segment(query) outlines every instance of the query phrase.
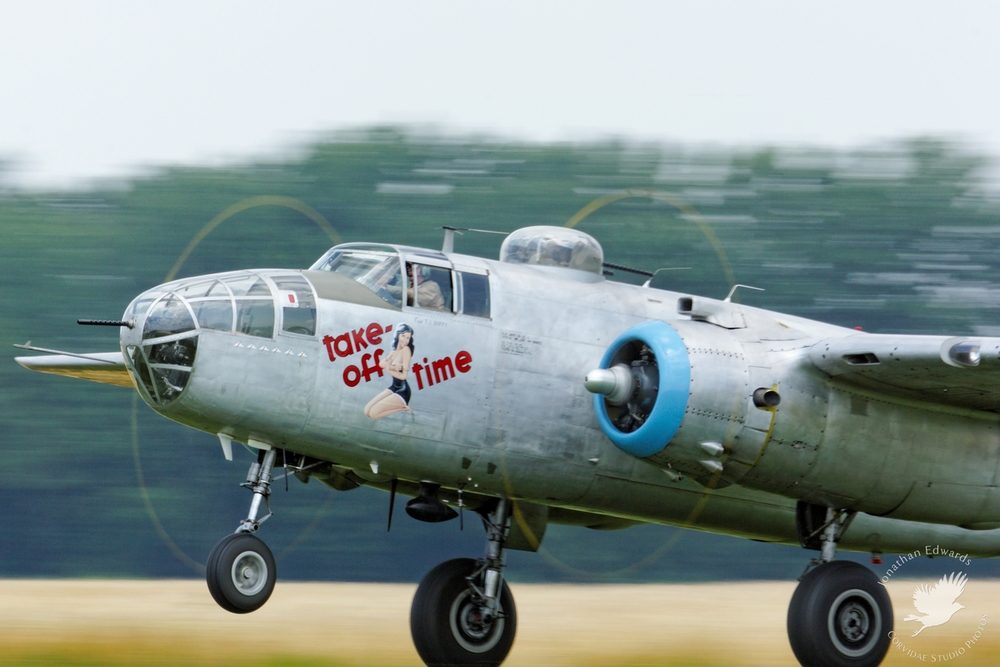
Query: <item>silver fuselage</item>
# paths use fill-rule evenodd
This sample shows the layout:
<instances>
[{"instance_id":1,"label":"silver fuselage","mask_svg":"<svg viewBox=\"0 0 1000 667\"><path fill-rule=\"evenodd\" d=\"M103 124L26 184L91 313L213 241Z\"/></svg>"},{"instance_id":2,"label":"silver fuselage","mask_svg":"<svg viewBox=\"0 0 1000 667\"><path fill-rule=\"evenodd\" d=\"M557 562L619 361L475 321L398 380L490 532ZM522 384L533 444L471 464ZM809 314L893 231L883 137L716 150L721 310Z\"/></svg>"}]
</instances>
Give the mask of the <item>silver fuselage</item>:
<instances>
[{"instance_id":1,"label":"silver fuselage","mask_svg":"<svg viewBox=\"0 0 1000 667\"><path fill-rule=\"evenodd\" d=\"M489 276L490 317L360 299L314 271L247 271L268 281L277 296L273 276L303 275L315 289L316 326L313 335L282 331L280 306L270 338L201 328L189 379L176 399L157 402L141 391L156 412L185 425L255 447L272 447L333 463L378 487L393 479L439 483L446 494L460 488L470 495L509 497L554 508L553 519L609 527L621 520L670 524L796 545L795 502L801 500L860 512L841 541L842 548L878 552L911 551L935 543L972 555L1000 555L1000 496L997 491L1000 439L997 414L888 397L839 384L809 361L808 349L821 340L857 334L852 330L726 302L607 281L575 271L512 264L450 254L446 262ZM583 379L622 331L649 320L665 322L681 334L691 365L691 391L681 426L662 451L641 459L617 448L601 430ZM394 380L377 362L389 352L400 323L412 327L414 350L408 375L409 409L374 421L365 415L365 406ZM730 453L726 477L714 477L698 464L700 442L721 442ZM757 410L748 396L759 386L780 390L780 407ZM142 343L142 313L137 314L135 329L121 329L125 359ZM162 286L151 292L161 294L204 277Z\"/></svg>"}]
</instances>

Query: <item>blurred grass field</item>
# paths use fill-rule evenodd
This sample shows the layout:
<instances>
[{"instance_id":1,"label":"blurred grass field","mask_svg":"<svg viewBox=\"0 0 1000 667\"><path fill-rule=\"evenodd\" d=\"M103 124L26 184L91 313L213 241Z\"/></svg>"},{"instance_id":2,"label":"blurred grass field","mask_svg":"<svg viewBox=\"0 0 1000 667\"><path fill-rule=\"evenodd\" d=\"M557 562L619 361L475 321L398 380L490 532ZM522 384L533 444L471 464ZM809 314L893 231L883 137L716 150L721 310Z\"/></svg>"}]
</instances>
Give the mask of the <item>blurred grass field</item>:
<instances>
[{"instance_id":1,"label":"blurred grass field","mask_svg":"<svg viewBox=\"0 0 1000 667\"><path fill-rule=\"evenodd\" d=\"M410 641L408 618L414 585L330 583L279 583L270 601L260 611L244 616L232 615L216 607L203 582L187 580L128 581L116 580L0 580L0 665L34 666L185 667L398 667L422 665ZM519 613L517 638L505 667L685 666L698 667L796 665L785 634L785 615L795 582L670 585L550 585L516 584L512 587ZM992 613L1000 603L1000 581L971 580L960 601L966 606L947 624L911 637L916 624L901 619L913 611L910 598L917 582L900 580L889 583L900 641L928 662L939 662L953 650L966 649L948 663L973 666L1000 664L1000 613ZM884 665L915 665L920 661L892 645ZM966 648L984 614L989 616L982 639Z\"/></svg>"}]
</instances>

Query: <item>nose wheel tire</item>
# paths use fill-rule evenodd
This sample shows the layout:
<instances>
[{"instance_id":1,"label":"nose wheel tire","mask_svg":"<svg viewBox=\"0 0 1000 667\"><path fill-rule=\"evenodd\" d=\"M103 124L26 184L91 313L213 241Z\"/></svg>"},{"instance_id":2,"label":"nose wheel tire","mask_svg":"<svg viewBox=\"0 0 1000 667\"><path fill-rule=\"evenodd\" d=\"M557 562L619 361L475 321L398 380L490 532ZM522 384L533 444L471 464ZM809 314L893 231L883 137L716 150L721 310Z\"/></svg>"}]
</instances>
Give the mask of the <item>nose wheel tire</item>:
<instances>
[{"instance_id":1,"label":"nose wheel tire","mask_svg":"<svg viewBox=\"0 0 1000 667\"><path fill-rule=\"evenodd\" d=\"M881 663L890 645L889 633L893 630L893 612L888 594L872 571L862 565L848 561L832 561L821 564L806 575L795 590L788 610L787 629L792 649L800 664L806 667L875 667Z\"/></svg>"},{"instance_id":2,"label":"nose wheel tire","mask_svg":"<svg viewBox=\"0 0 1000 667\"><path fill-rule=\"evenodd\" d=\"M257 610L268 600L274 588L276 573L274 558L270 550L262 540L248 533L236 533L225 537L212 549L206 568L206 576L208 587L213 597L222 608L233 613L247 613Z\"/></svg>"},{"instance_id":3,"label":"nose wheel tire","mask_svg":"<svg viewBox=\"0 0 1000 667\"><path fill-rule=\"evenodd\" d=\"M504 661L512 646L516 629L516 613L513 599L506 582L502 584L496 618L490 618L482 599L471 589L467 580L477 569L477 561L470 559L453 559L440 564L428 573L420 583L411 606L410 624L413 641L419 655L429 667L497 667Z\"/></svg>"}]
</instances>

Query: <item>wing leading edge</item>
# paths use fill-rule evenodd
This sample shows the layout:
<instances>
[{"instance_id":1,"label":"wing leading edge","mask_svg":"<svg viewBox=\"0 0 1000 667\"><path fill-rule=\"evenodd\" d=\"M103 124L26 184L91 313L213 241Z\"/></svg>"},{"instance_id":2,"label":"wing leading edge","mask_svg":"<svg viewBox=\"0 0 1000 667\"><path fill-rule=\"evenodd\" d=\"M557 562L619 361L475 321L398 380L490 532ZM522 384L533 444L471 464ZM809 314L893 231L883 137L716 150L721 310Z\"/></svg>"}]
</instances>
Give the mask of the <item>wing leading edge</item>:
<instances>
[{"instance_id":1,"label":"wing leading edge","mask_svg":"<svg viewBox=\"0 0 1000 667\"><path fill-rule=\"evenodd\" d=\"M25 368L40 372L84 379L96 382L131 388L135 387L125 365L121 351L109 353L96 353L84 355L66 354L57 354L34 356L16 357L15 361Z\"/></svg>"},{"instance_id":2,"label":"wing leading edge","mask_svg":"<svg viewBox=\"0 0 1000 667\"><path fill-rule=\"evenodd\" d=\"M841 382L884 394L969 409L1000 412L1000 338L917 336L874 334L859 334L846 337L821 341L809 349L809 360L819 369Z\"/></svg>"}]
</instances>

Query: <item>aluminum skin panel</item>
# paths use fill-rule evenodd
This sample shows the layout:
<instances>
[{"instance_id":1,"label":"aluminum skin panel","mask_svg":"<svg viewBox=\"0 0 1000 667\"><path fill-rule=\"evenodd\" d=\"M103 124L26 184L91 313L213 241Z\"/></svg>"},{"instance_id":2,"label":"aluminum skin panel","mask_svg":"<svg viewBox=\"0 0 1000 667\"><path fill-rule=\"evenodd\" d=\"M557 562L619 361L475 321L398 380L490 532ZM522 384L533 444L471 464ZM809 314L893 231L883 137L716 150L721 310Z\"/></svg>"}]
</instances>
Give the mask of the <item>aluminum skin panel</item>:
<instances>
[{"instance_id":1,"label":"aluminum skin panel","mask_svg":"<svg viewBox=\"0 0 1000 667\"><path fill-rule=\"evenodd\" d=\"M188 388L160 414L210 433L226 432L239 442L251 439L349 467L376 486L394 477L411 482L426 480L480 495L505 495L534 503L633 520L670 523L782 542L794 541L793 500L802 499L903 519L858 517L841 546L879 544L908 549L921 547L929 535L974 553L1000 553L1000 530L965 530L954 525L985 527L1000 519L1000 503L996 496L1000 440L997 415L877 391L829 376L809 359L808 346L857 332L743 306L732 306L747 326L733 330L677 314L677 293L604 282L585 283L562 277L555 271L465 258L490 272L491 318L476 318L404 306L399 312L351 295L355 286L318 288L316 336L290 336L277 331L271 338L202 330ZM649 319L660 320L680 333L691 365L690 389L684 417L674 439L649 463L619 450L601 431L591 397L581 390L583 378L621 333ZM409 408L375 419L365 414L366 406L392 385L389 371L377 362L393 353L393 334L407 324L416 348L408 362ZM720 442L731 455L728 489L705 488L704 441ZM766 432L764 416L748 401L754 387L771 380L783 397ZM692 478L675 481L660 468L687 466Z\"/></svg>"}]
</instances>

